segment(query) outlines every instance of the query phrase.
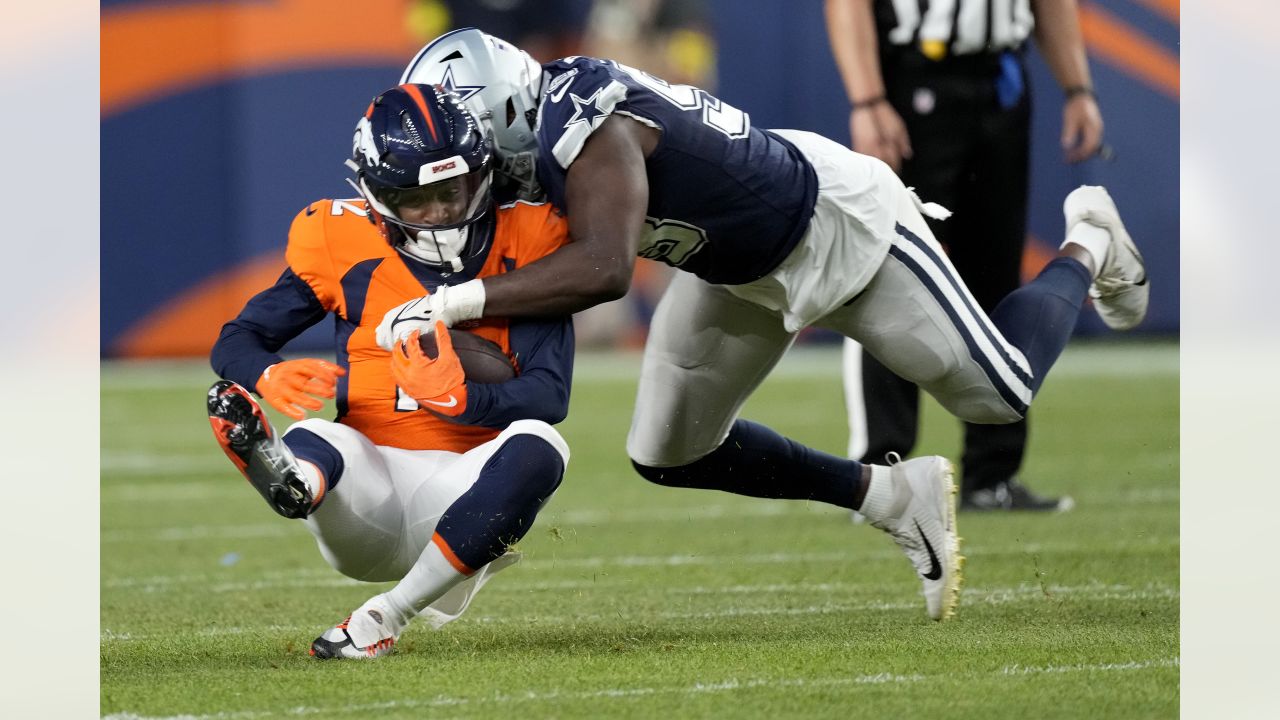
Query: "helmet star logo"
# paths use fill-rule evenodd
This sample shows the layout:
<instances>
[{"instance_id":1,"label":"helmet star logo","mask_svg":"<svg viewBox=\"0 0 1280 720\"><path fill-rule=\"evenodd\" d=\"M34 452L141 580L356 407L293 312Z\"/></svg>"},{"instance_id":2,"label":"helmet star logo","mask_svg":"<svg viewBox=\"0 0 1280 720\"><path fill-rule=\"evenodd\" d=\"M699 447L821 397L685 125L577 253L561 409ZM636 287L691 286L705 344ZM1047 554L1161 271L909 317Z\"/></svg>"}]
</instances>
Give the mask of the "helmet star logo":
<instances>
[{"instance_id":1,"label":"helmet star logo","mask_svg":"<svg viewBox=\"0 0 1280 720\"><path fill-rule=\"evenodd\" d=\"M600 109L597 102L603 88L597 88L595 92L587 98L583 98L574 93L570 93L569 96L574 106L574 113L564 127L568 128L578 123L588 123L592 129L596 128L601 120L610 113Z\"/></svg>"},{"instance_id":2,"label":"helmet star logo","mask_svg":"<svg viewBox=\"0 0 1280 720\"><path fill-rule=\"evenodd\" d=\"M458 85L455 80L453 75L452 64L447 66L440 84L445 89L458 95L461 100L465 102L478 93L484 90L485 86L481 85Z\"/></svg>"}]
</instances>

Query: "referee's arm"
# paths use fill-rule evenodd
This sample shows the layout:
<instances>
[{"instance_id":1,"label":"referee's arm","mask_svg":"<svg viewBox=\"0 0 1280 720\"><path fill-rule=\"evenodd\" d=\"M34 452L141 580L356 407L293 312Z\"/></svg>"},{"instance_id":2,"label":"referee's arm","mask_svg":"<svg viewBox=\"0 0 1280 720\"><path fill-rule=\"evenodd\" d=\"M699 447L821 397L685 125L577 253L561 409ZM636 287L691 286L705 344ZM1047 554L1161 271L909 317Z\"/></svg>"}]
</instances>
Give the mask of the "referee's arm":
<instances>
[{"instance_id":1,"label":"referee's arm","mask_svg":"<svg viewBox=\"0 0 1280 720\"><path fill-rule=\"evenodd\" d=\"M1099 151L1103 132L1103 120L1094 96L1092 83L1080 27L1076 0L1032 0L1032 7L1035 18L1034 35L1041 53L1066 95L1064 103L1061 144L1068 161L1073 163L1087 159Z\"/></svg>"},{"instance_id":2,"label":"referee's arm","mask_svg":"<svg viewBox=\"0 0 1280 720\"><path fill-rule=\"evenodd\" d=\"M901 118L886 99L886 92L879 60L879 46L872 8L873 0L827 0L825 4L826 23L830 45L850 104L850 130L853 150L879 158L889 164L895 172L900 170L903 159L911 157L912 152L906 127Z\"/></svg>"}]
</instances>

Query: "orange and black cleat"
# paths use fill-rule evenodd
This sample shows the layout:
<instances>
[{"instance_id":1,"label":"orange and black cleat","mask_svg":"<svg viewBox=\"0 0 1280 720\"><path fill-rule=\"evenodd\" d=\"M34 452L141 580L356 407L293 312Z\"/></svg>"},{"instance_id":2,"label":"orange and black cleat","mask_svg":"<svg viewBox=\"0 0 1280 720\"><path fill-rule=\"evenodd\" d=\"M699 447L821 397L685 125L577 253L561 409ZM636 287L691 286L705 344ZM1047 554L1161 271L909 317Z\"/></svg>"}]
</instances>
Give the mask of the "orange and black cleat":
<instances>
[{"instance_id":1,"label":"orange and black cleat","mask_svg":"<svg viewBox=\"0 0 1280 720\"><path fill-rule=\"evenodd\" d=\"M312 494L304 481L296 459L274 431L261 408L245 388L231 381L219 380L209 389L207 401L209 418L216 439L227 455L246 478L276 512L287 518L304 518L311 512L314 504Z\"/></svg>"}]
</instances>

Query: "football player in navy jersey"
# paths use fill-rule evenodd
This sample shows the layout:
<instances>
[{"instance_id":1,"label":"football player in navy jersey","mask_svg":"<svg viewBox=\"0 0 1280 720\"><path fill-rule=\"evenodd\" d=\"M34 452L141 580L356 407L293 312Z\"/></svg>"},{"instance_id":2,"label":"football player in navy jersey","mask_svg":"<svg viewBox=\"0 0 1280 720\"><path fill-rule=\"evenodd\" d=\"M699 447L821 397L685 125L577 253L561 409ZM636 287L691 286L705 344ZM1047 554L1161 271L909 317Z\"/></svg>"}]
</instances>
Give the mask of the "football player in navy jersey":
<instances>
[{"instance_id":1,"label":"football player in navy jersey","mask_svg":"<svg viewBox=\"0 0 1280 720\"><path fill-rule=\"evenodd\" d=\"M939 621L951 616L957 603L961 566L951 463L940 457L921 457L887 466L867 465L817 452L737 416L743 403L806 326L823 326L855 339L896 373L927 390L949 411L972 423L1010 423L1020 418L1067 341L1087 295L1111 328L1126 329L1141 321L1149 298L1144 266L1105 188L1082 186L1065 199L1066 235L1059 255L1037 278L1006 298L988 318L975 303L922 218L949 215L945 209L922 201L881 161L809 132L757 129L744 113L696 87L673 84L613 61L571 56L542 66L508 43L468 27L428 43L406 69L401 82L437 83L460 94L488 122L510 185L523 194L543 191L568 216L571 243L515 272L473 280L397 307L385 315L379 337L400 337L435 320L452 323L490 315L533 316L572 313L626 294L637 255L680 268L653 316L627 448L635 469L649 481L668 486L715 489L756 497L817 500L858 510L900 544L923 581L928 616Z\"/></svg>"}]
</instances>

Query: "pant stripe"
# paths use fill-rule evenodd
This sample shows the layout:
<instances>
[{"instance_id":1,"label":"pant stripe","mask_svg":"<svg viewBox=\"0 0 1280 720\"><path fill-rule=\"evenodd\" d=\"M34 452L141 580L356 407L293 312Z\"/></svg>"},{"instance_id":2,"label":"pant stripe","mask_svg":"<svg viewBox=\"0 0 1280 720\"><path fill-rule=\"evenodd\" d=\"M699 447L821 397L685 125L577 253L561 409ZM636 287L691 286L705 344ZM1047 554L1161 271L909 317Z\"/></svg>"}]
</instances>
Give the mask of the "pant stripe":
<instances>
[{"instance_id":1,"label":"pant stripe","mask_svg":"<svg viewBox=\"0 0 1280 720\"><path fill-rule=\"evenodd\" d=\"M1032 398L1030 370L1022 353L1008 345L999 332L995 330L951 270L948 264L939 262L937 255L926 244L900 224L897 231L907 240L903 242L895 241L889 253L912 271L943 308L966 344L971 357L977 362L1006 403L1020 414L1024 414Z\"/></svg>"},{"instance_id":2,"label":"pant stripe","mask_svg":"<svg viewBox=\"0 0 1280 720\"><path fill-rule=\"evenodd\" d=\"M1025 385L1033 385L1034 375L1023 353L1008 342L1001 332L993 325L985 312L981 310L965 284L958 276L950 262L935 249L902 225L897 225L898 231L920 249L923 254L931 260L963 303L970 316L975 320L978 327L999 353L1004 364L1010 368Z\"/></svg>"}]
</instances>

